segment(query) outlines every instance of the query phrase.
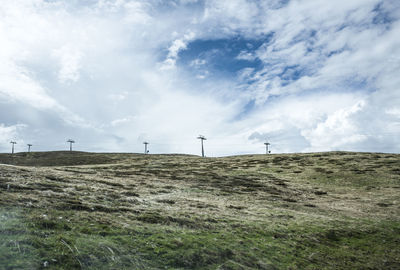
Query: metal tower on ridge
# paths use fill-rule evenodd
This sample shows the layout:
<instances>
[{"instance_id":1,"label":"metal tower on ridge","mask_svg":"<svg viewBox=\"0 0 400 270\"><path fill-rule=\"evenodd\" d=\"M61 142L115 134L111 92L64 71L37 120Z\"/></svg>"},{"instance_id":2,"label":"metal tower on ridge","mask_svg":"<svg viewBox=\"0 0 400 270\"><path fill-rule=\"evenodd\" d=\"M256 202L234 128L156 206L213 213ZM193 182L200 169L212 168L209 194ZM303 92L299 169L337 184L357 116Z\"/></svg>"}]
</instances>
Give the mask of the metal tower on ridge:
<instances>
[{"instance_id":1,"label":"metal tower on ridge","mask_svg":"<svg viewBox=\"0 0 400 270\"><path fill-rule=\"evenodd\" d=\"M67 140L68 143L70 143L70 151L72 151L72 144L76 142L75 141L71 139Z\"/></svg>"},{"instance_id":2,"label":"metal tower on ridge","mask_svg":"<svg viewBox=\"0 0 400 270\"><path fill-rule=\"evenodd\" d=\"M271 143L268 142L264 143L266 146L266 154L272 153L271 152L269 149L270 144Z\"/></svg>"},{"instance_id":3,"label":"metal tower on ridge","mask_svg":"<svg viewBox=\"0 0 400 270\"><path fill-rule=\"evenodd\" d=\"M147 150L147 146L149 143L145 141L145 142L142 143L145 145L145 149L144 153L147 154L150 152Z\"/></svg>"},{"instance_id":4,"label":"metal tower on ridge","mask_svg":"<svg viewBox=\"0 0 400 270\"><path fill-rule=\"evenodd\" d=\"M28 154L30 152L32 144L27 144L28 148Z\"/></svg>"},{"instance_id":5,"label":"metal tower on ridge","mask_svg":"<svg viewBox=\"0 0 400 270\"><path fill-rule=\"evenodd\" d=\"M196 138L201 140L201 147L202 153L202 157L205 157L204 151L204 147L203 142L204 140L208 140L204 137L206 136L200 135Z\"/></svg>"},{"instance_id":6,"label":"metal tower on ridge","mask_svg":"<svg viewBox=\"0 0 400 270\"><path fill-rule=\"evenodd\" d=\"M16 144L18 144L14 141L9 142L12 144L12 154L14 154L14 145Z\"/></svg>"}]
</instances>

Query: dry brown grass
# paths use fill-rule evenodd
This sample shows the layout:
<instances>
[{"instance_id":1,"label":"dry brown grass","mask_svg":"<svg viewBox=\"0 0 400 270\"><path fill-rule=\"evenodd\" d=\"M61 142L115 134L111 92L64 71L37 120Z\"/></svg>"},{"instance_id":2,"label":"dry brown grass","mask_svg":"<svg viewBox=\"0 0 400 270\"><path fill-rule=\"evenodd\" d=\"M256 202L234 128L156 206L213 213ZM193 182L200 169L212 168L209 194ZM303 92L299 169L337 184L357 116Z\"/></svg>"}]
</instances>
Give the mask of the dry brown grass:
<instances>
[{"instance_id":1,"label":"dry brown grass","mask_svg":"<svg viewBox=\"0 0 400 270\"><path fill-rule=\"evenodd\" d=\"M65 152L68 157L62 164L62 154L58 152L53 164L50 158L43 154L34 156L40 166L46 161L48 166L33 167L32 157L21 156L12 158L2 155L0 159L8 163L25 164L25 166L0 166L0 206L4 209L30 209L31 216L46 213L53 218L45 222L39 217L34 219L48 229L61 230L54 216L68 213L70 220L78 224L62 223L70 230L90 234L99 233L98 229L90 229L91 223L96 228L103 226L109 230L121 230L136 231L140 228L152 228L162 235L169 231L177 245L188 245L182 238L183 231L208 235L214 232L225 232L237 234L238 239L227 242L227 247L245 240L245 234L255 230L254 243L260 249L253 254L261 254L265 244L257 241L280 241L281 248L290 250L298 244L303 235L318 247L315 252L324 253L326 246L348 237L346 231L361 234L385 222L392 224L391 230L399 227L400 211L399 203L400 175L400 156L391 154L329 153L278 155L255 155L220 158L201 158L193 156L163 155L98 154ZM293 254L286 259L273 253L271 259L259 258L260 262L256 267L242 256L249 256L235 251L231 251L217 259L197 265L192 262L179 262L169 259L163 262L172 267L195 267L215 268L219 263L227 269L246 269L232 266L236 264L251 268L286 267L301 268L306 264L331 268L322 259L315 261L306 258L312 254L298 252L296 256L300 256L297 263ZM355 263L366 261L371 267L384 266L381 261L369 261L356 255ZM399 251L394 250L388 258L392 265L399 262ZM269 232L265 236L260 227ZM159 243L167 251L169 246ZM221 239L216 245L223 244L225 240ZM150 255L143 256L143 260L147 261ZM82 262L89 268L93 264ZM333 256L332 263L338 258Z\"/></svg>"}]
</instances>

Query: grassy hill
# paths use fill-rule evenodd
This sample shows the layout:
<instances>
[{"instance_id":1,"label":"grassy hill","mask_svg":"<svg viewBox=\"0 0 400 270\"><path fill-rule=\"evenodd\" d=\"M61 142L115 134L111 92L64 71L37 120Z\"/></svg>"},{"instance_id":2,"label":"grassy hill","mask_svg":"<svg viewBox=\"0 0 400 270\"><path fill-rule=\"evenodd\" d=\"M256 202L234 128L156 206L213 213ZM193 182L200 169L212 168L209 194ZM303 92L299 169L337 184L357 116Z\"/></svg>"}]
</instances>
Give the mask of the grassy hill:
<instances>
[{"instance_id":1,"label":"grassy hill","mask_svg":"<svg viewBox=\"0 0 400 270\"><path fill-rule=\"evenodd\" d=\"M400 269L400 155L392 154L336 152L328 153L236 156L220 158L203 158L186 155L157 155L107 154L76 152L45 152L39 153L0 154L0 163L12 165L0 165L0 269Z\"/></svg>"}]
</instances>

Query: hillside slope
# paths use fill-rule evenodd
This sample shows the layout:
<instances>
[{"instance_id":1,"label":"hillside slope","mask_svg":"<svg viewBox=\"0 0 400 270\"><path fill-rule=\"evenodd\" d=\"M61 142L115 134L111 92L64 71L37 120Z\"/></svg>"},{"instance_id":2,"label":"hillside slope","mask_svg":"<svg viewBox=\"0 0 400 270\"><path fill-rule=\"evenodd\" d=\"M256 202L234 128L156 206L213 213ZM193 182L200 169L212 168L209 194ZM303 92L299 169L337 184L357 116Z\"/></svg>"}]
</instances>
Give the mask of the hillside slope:
<instances>
[{"instance_id":1,"label":"hillside slope","mask_svg":"<svg viewBox=\"0 0 400 270\"><path fill-rule=\"evenodd\" d=\"M0 269L265 269L400 269L400 155L392 154L336 152L329 153L237 156L221 158L201 158L194 156L172 155L101 154L77 152L46 152L40 153L0 154L0 162L18 166L0 165Z\"/></svg>"}]
</instances>

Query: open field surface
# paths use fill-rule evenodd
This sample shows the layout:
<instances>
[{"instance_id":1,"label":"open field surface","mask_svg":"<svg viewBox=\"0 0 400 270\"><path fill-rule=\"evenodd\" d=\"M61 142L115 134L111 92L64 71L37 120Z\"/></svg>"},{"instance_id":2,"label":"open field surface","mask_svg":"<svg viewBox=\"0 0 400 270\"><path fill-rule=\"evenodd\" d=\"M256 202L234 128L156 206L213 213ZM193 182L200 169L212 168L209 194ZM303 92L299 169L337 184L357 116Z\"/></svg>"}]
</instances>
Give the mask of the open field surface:
<instances>
[{"instance_id":1,"label":"open field surface","mask_svg":"<svg viewBox=\"0 0 400 270\"><path fill-rule=\"evenodd\" d=\"M186 155L99 154L79 152L45 152L39 153L0 154L0 162L13 165L0 165L0 269L396 269L400 268L400 155L392 154L336 152L327 153L235 156L220 158L203 158Z\"/></svg>"}]
</instances>

